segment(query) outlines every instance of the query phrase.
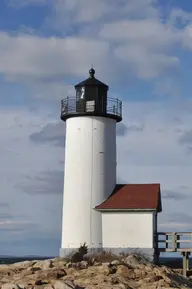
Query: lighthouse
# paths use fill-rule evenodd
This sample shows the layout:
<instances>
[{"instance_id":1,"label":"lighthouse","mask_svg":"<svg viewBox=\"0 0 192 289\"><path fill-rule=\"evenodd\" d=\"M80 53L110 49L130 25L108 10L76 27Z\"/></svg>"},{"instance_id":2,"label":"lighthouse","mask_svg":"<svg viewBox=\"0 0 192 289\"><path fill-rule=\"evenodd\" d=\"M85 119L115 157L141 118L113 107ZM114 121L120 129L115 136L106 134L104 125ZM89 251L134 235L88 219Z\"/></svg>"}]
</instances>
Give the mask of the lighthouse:
<instances>
[{"instance_id":1,"label":"lighthouse","mask_svg":"<svg viewBox=\"0 0 192 289\"><path fill-rule=\"evenodd\" d=\"M78 249L85 242L89 249L94 250L102 249L102 217L100 212L94 208L105 201L112 193L116 185L116 124L122 120L122 103L119 99L109 98L108 93L109 87L105 84L95 78L95 71L93 68L89 70L89 78L75 86L76 95L73 97L68 96L61 101L61 118L66 124L65 154L64 175L63 200L62 225L62 239L61 243L60 256L64 257L73 251Z\"/></svg>"}]
</instances>

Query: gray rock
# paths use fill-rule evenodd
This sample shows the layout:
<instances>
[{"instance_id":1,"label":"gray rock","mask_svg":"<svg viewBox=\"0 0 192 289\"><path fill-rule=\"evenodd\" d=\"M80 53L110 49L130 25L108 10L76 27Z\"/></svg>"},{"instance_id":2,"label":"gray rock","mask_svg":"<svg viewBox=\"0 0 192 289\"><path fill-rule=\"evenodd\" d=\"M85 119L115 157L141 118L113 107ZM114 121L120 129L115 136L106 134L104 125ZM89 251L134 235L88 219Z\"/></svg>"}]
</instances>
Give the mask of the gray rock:
<instances>
[{"instance_id":1,"label":"gray rock","mask_svg":"<svg viewBox=\"0 0 192 289\"><path fill-rule=\"evenodd\" d=\"M17 268L26 268L31 267L38 261L21 261L23 262L18 262L8 265L8 267Z\"/></svg>"},{"instance_id":2,"label":"gray rock","mask_svg":"<svg viewBox=\"0 0 192 289\"><path fill-rule=\"evenodd\" d=\"M43 283L41 279L37 279L35 282L35 285L44 285L45 284L44 281Z\"/></svg>"},{"instance_id":3,"label":"gray rock","mask_svg":"<svg viewBox=\"0 0 192 289\"><path fill-rule=\"evenodd\" d=\"M117 271L117 265L114 265L110 263L108 266L109 272L109 274L115 274Z\"/></svg>"},{"instance_id":4,"label":"gray rock","mask_svg":"<svg viewBox=\"0 0 192 289\"><path fill-rule=\"evenodd\" d=\"M97 262L95 261L93 265L96 266L102 266L102 263L101 262Z\"/></svg>"},{"instance_id":5,"label":"gray rock","mask_svg":"<svg viewBox=\"0 0 192 289\"><path fill-rule=\"evenodd\" d=\"M51 260L44 260L43 264L42 265L42 270L46 270L53 267L53 261Z\"/></svg>"},{"instance_id":6,"label":"gray rock","mask_svg":"<svg viewBox=\"0 0 192 289\"><path fill-rule=\"evenodd\" d=\"M113 289L117 288L115 289L133 289L130 287L125 286L127 285L121 284L117 284L119 285L115 285L114 284Z\"/></svg>"},{"instance_id":7,"label":"gray rock","mask_svg":"<svg viewBox=\"0 0 192 289\"><path fill-rule=\"evenodd\" d=\"M76 287L74 284L70 284L68 285L67 283L62 280L58 280L53 284L54 288L55 289L72 289ZM8 289L10 289L9 287Z\"/></svg>"},{"instance_id":8,"label":"gray rock","mask_svg":"<svg viewBox=\"0 0 192 289\"><path fill-rule=\"evenodd\" d=\"M66 268L71 268L72 267L72 263L70 262L66 264Z\"/></svg>"},{"instance_id":9,"label":"gray rock","mask_svg":"<svg viewBox=\"0 0 192 289\"><path fill-rule=\"evenodd\" d=\"M3 284L1 288L2 289L23 289L21 287L15 284L11 283L5 283L7 284Z\"/></svg>"},{"instance_id":10,"label":"gray rock","mask_svg":"<svg viewBox=\"0 0 192 289\"><path fill-rule=\"evenodd\" d=\"M51 259L48 259L44 260L36 261L34 265L33 264L33 268L41 268L42 270L46 270L52 268L53 266L53 261Z\"/></svg>"},{"instance_id":11,"label":"gray rock","mask_svg":"<svg viewBox=\"0 0 192 289\"><path fill-rule=\"evenodd\" d=\"M30 267L29 266L28 271L34 272L42 270L40 267Z\"/></svg>"},{"instance_id":12,"label":"gray rock","mask_svg":"<svg viewBox=\"0 0 192 289\"><path fill-rule=\"evenodd\" d=\"M137 268L146 267L144 266L150 263L148 262L141 256L134 254L132 254L130 255L123 260L127 265L133 268Z\"/></svg>"},{"instance_id":13,"label":"gray rock","mask_svg":"<svg viewBox=\"0 0 192 289\"><path fill-rule=\"evenodd\" d=\"M59 268L65 267L68 262L64 260L56 260L53 262L53 266Z\"/></svg>"},{"instance_id":14,"label":"gray rock","mask_svg":"<svg viewBox=\"0 0 192 289\"><path fill-rule=\"evenodd\" d=\"M19 288L22 289L26 289L26 286L23 284L18 284Z\"/></svg>"},{"instance_id":15,"label":"gray rock","mask_svg":"<svg viewBox=\"0 0 192 289\"><path fill-rule=\"evenodd\" d=\"M114 260L110 263L113 265L120 265L120 261L118 260Z\"/></svg>"},{"instance_id":16,"label":"gray rock","mask_svg":"<svg viewBox=\"0 0 192 289\"><path fill-rule=\"evenodd\" d=\"M110 262L103 262L102 265L103 266L105 267L106 265L106 267L109 266Z\"/></svg>"},{"instance_id":17,"label":"gray rock","mask_svg":"<svg viewBox=\"0 0 192 289\"><path fill-rule=\"evenodd\" d=\"M82 269L87 269L88 267L88 262L86 261L81 261L79 264L79 268Z\"/></svg>"}]
</instances>

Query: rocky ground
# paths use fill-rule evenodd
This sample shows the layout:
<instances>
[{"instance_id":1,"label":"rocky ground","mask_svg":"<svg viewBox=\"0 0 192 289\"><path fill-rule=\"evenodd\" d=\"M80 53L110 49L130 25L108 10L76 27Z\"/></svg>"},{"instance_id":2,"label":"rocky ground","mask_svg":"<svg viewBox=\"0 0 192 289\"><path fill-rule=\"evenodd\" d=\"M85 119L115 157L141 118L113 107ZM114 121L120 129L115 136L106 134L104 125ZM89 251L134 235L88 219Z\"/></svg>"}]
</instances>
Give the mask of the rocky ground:
<instances>
[{"instance_id":1,"label":"rocky ground","mask_svg":"<svg viewBox=\"0 0 192 289\"><path fill-rule=\"evenodd\" d=\"M26 261L8 265L0 265L0 288L5 289L26 289L30 288L39 289L69 289L74 288L79 289L84 288L89 289L96 288L107 289L111 288L122 289L139 289L182 288L192 288L192 281L188 278L182 277L182 271L170 269L164 266L157 266L152 264L147 260L136 254L131 254L131 255L119 258L114 256L111 258L94 258L74 263L58 258L39 261Z\"/></svg>"}]
</instances>

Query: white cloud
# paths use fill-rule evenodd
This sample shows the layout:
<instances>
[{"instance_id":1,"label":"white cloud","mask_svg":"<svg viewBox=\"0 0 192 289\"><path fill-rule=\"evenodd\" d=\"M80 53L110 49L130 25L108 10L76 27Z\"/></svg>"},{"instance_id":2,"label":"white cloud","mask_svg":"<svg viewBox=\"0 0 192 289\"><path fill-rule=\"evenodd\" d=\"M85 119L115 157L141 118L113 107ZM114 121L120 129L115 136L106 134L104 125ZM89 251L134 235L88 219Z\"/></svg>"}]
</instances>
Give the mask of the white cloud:
<instances>
[{"instance_id":1,"label":"white cloud","mask_svg":"<svg viewBox=\"0 0 192 289\"><path fill-rule=\"evenodd\" d=\"M30 88L33 96L33 98L37 98L40 100L46 99L47 101L48 106L50 102L54 102L54 103L58 108L58 113L60 110L60 104L59 100L65 98L70 95L71 96L75 96L74 82L72 86L72 84L67 84L63 81L64 82L55 81L55 83L52 77L49 82L49 79L46 81L30 81L28 77L28 88Z\"/></svg>"},{"instance_id":2,"label":"white cloud","mask_svg":"<svg viewBox=\"0 0 192 289\"><path fill-rule=\"evenodd\" d=\"M182 45L183 30L175 29L174 26L167 26L159 22L159 19L134 19L132 20L126 20L115 22L108 24L104 24L100 32L101 39L107 39L116 43L117 48L114 49L114 54L122 60L126 60L136 74L141 78L152 78L160 75L170 68L177 68L179 65L179 58L170 50L176 45Z\"/></svg>"},{"instance_id":3,"label":"white cloud","mask_svg":"<svg viewBox=\"0 0 192 289\"><path fill-rule=\"evenodd\" d=\"M85 23L96 23L100 22L100 24L107 20L116 19L129 16L139 18L156 17L157 11L155 8L156 1L152 0L140 0L136 1L132 0L122 0L120 4L113 0L100 0L96 1L92 0L80 0L82 1L74 0L54 0L52 3L53 14L53 18L58 28L61 29L61 27L64 23L71 22L71 19L73 19L72 25L76 24Z\"/></svg>"},{"instance_id":4,"label":"white cloud","mask_svg":"<svg viewBox=\"0 0 192 289\"><path fill-rule=\"evenodd\" d=\"M31 228L29 233L33 235L33 231L38 229L45 233L53 230L55 234L59 232L60 211L56 216L50 211L55 209L59 210L61 202L61 196L58 197L53 194L49 196L45 200L43 196L36 198L35 196L36 192L34 187L34 194L31 196L22 191L20 187L28 181L29 185L31 180L42 173L47 169L59 169L59 164L60 156L64 153L63 149L56 149L49 145L38 146L30 141L29 137L31 133L35 132L40 128L45 126L48 120L53 122L56 120L50 117L50 111L43 110L30 112L28 109L12 109L0 108L0 127L1 131L0 140L0 153L1 165L0 169L1 187L1 202L9 204L9 210L12 214L11 219L7 215L7 219L0 220L0 230L7 231L5 232L10 240L12 232L22 230L23 238L28 235L27 228ZM18 212L22 215L17 219ZM29 224L24 224L23 222L27 222Z\"/></svg>"},{"instance_id":5,"label":"white cloud","mask_svg":"<svg viewBox=\"0 0 192 289\"><path fill-rule=\"evenodd\" d=\"M49 38L43 38L26 35L11 36L6 33L0 33L0 72L4 75L7 80L27 80L31 83L35 80L42 81L46 79L53 82L70 77L85 77L89 68L91 63L94 63L97 71L105 79L115 78L120 79L122 72L121 70L127 62L134 69L137 77L146 78L156 77L170 67L178 66L180 60L175 56L167 55L157 50L151 51L152 47L141 46L142 40L136 45L124 43L118 47L111 50L112 48L107 40L95 39L83 37L67 37L63 39L55 37ZM111 67L116 67L115 71Z\"/></svg>"},{"instance_id":6,"label":"white cloud","mask_svg":"<svg viewBox=\"0 0 192 289\"><path fill-rule=\"evenodd\" d=\"M160 76L169 69L178 69L180 62L179 57L174 52L176 47L191 47L190 30L190 26L192 18L191 14L179 9L171 8L163 22L162 20L163 16L162 11L157 4L157 1L152 0L148 1L142 0L135 1L131 0L127 1L123 0L120 4L115 1L111 1L107 0L103 1L90 1L84 0L80 2L76 0L70 1L63 1L59 0L53 2L53 14L51 20L51 24L59 30L65 25L65 34L69 29L69 33L75 34L79 36L86 35L90 37L94 35L97 40L105 39L110 45L111 60L116 56L119 63L126 63L135 75L142 79L150 79ZM178 28L178 22L183 24L183 28ZM107 66L114 67L114 65L110 65L110 58ZM126 68L121 65L121 69Z\"/></svg>"},{"instance_id":7,"label":"white cloud","mask_svg":"<svg viewBox=\"0 0 192 289\"><path fill-rule=\"evenodd\" d=\"M164 75L164 73L171 69L176 70L180 64L180 59L175 51L175 47L184 47L191 50L191 32L190 20L183 28L179 29L172 23L161 23L158 8L155 8L154 1L148 1L140 0L137 4L134 0L128 1L122 1L120 5L113 1L91 1L93 5L85 0L80 2L75 0L67 1L58 1L53 2L53 9L58 21L60 21L59 15L68 22L70 28L77 23L78 27L74 28L73 36L54 37L43 37L22 33L15 34L10 35L4 32L0 32L0 72L4 75L7 80L28 80L28 82L39 81L41 82L45 80L55 83L59 80L85 76L92 62L96 69L104 80L120 79L123 72L128 69L135 77L143 79L149 79ZM185 18L186 14L179 10L175 14ZM128 80L130 73L124 73L125 80ZM66 79L65 83L59 83L66 87L69 83ZM85 21L87 25L80 25ZM171 18L174 14L174 8L172 12ZM94 13L94 21L91 20ZM65 25L65 32L67 28Z\"/></svg>"},{"instance_id":8,"label":"white cloud","mask_svg":"<svg viewBox=\"0 0 192 289\"><path fill-rule=\"evenodd\" d=\"M108 59L109 45L106 41L74 37L58 38L56 37L44 38L33 36L25 35L11 36L6 33L0 32L0 72L6 76L18 79L19 78L32 77L32 79L46 79L57 78L61 79L62 76L81 76L86 75L92 59L94 59L98 66L104 67L104 62Z\"/></svg>"},{"instance_id":9,"label":"white cloud","mask_svg":"<svg viewBox=\"0 0 192 289\"><path fill-rule=\"evenodd\" d=\"M117 22L107 23L103 27L100 31L100 36L103 38L112 39L119 42L125 40L130 42L133 44L139 44L142 42L144 47L148 46L152 49L156 49L160 50L163 48L168 48L176 43L180 41L181 34L179 29L175 29L174 26L167 26L158 21L160 19L150 19L132 19L121 20Z\"/></svg>"}]
</instances>

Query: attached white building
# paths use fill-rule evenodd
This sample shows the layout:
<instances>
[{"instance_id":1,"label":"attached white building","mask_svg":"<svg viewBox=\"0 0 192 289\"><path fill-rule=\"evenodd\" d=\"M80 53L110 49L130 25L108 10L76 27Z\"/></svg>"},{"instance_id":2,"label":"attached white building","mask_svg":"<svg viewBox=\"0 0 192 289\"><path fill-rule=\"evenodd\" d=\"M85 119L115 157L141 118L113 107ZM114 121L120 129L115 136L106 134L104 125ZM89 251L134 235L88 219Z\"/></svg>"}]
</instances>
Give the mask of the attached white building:
<instances>
[{"instance_id":1,"label":"attached white building","mask_svg":"<svg viewBox=\"0 0 192 289\"><path fill-rule=\"evenodd\" d=\"M128 184L124 185L117 185L109 198L99 205L94 208L102 214L102 244L104 250L110 250L117 253L139 249L150 255L156 255L156 245L157 219L158 213L162 211L160 185L158 184Z\"/></svg>"}]
</instances>

